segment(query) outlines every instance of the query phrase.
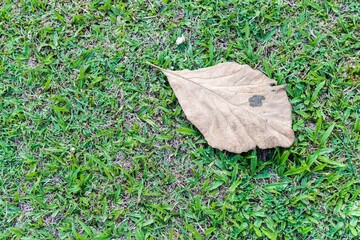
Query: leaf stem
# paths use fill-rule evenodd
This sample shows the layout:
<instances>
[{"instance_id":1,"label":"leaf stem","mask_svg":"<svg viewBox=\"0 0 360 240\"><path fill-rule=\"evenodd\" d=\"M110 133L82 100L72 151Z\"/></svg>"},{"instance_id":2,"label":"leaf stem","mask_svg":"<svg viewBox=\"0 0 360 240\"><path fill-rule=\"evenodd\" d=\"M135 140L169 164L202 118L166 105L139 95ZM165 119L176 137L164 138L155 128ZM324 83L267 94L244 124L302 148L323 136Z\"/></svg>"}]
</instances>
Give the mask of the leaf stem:
<instances>
[{"instance_id":1,"label":"leaf stem","mask_svg":"<svg viewBox=\"0 0 360 240\"><path fill-rule=\"evenodd\" d=\"M147 61L146 60L146 64L150 65L151 66L160 70L164 71L166 70L162 68Z\"/></svg>"}]
</instances>

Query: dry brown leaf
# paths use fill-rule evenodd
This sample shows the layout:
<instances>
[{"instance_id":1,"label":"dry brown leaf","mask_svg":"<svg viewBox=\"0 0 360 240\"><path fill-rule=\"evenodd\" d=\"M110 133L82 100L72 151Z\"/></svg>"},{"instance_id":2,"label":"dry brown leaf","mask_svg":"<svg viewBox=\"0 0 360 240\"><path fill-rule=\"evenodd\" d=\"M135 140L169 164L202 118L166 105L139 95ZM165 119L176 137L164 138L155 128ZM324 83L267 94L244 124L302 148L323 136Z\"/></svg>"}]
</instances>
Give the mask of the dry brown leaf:
<instances>
[{"instance_id":1,"label":"dry brown leaf","mask_svg":"<svg viewBox=\"0 0 360 240\"><path fill-rule=\"evenodd\" d=\"M226 62L214 66L193 71L188 70L174 71L164 69L149 63L151 65L161 70L166 76L186 116L201 132L212 147L237 153L241 153L258 147L262 149L277 147L290 147L294 140L294 133L292 129L291 112L291 106L287 97L284 85L275 86L276 81L270 79L259 71L253 69L247 65L241 65L231 62Z\"/></svg>"}]
</instances>

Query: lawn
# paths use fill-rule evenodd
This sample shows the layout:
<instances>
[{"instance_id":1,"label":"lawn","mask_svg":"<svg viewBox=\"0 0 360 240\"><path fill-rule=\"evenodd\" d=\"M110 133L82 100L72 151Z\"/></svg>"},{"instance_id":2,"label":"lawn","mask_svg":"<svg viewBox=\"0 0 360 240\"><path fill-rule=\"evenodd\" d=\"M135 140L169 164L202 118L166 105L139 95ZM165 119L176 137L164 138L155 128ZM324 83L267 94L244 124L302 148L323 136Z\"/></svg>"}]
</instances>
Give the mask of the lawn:
<instances>
[{"instance_id":1,"label":"lawn","mask_svg":"<svg viewBox=\"0 0 360 240\"><path fill-rule=\"evenodd\" d=\"M165 1L35 0L2 0L0 4L0 239L290 239L360 239L360 2L355 0L303 0ZM211 148L200 133L186 118L164 74L148 65L147 61L164 68L177 70L202 68L228 61L246 64L265 73L280 84L284 84L293 109L292 119L296 140L289 149L257 149L240 155ZM183 35L186 40L178 46L175 40Z\"/></svg>"}]
</instances>

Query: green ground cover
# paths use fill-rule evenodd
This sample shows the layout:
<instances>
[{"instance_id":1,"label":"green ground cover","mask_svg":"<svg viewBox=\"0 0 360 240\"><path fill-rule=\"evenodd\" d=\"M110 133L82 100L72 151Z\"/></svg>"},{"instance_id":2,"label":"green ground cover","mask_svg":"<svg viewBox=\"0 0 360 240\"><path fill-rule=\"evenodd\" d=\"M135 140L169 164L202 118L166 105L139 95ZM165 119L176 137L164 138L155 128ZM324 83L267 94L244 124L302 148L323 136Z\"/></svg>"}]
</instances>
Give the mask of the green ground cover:
<instances>
[{"instance_id":1,"label":"green ground cover","mask_svg":"<svg viewBox=\"0 0 360 240\"><path fill-rule=\"evenodd\" d=\"M0 239L280 239L360 239L360 63L360 1L315 0L159 1L132 1L68 0L64 1L24 0L3 0L0 4ZM242 154L227 153L209 147L200 133L186 119L164 75L147 65L146 61L171 69L196 69L227 61L236 61L262 71L281 84L287 84L287 92L293 107L293 128L297 138L290 149L257 150ZM183 34L186 42L178 46L174 42Z\"/></svg>"}]
</instances>

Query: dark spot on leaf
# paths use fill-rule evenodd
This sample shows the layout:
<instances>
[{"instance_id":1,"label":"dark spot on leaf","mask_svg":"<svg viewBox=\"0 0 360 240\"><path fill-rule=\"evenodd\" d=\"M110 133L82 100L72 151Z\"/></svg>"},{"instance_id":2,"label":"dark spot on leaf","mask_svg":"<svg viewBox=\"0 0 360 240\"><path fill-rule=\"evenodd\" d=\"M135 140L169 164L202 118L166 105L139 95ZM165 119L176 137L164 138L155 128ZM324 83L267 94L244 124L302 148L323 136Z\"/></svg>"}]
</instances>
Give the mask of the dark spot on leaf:
<instances>
[{"instance_id":1,"label":"dark spot on leaf","mask_svg":"<svg viewBox=\"0 0 360 240\"><path fill-rule=\"evenodd\" d=\"M261 95L253 95L253 96L249 98L249 103L251 107L258 107L262 106L262 100L265 100L265 97Z\"/></svg>"}]
</instances>

